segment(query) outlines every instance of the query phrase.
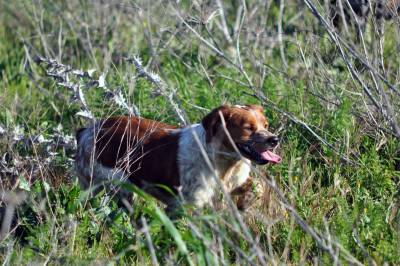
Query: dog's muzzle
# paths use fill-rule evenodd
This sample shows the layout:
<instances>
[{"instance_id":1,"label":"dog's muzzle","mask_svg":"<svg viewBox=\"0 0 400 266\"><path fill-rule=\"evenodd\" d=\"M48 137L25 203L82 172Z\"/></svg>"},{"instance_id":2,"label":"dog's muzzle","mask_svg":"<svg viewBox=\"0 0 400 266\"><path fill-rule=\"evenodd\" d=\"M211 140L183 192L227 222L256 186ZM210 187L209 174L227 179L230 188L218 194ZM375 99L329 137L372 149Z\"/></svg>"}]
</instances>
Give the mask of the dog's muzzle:
<instances>
[{"instance_id":1,"label":"dog's muzzle","mask_svg":"<svg viewBox=\"0 0 400 266\"><path fill-rule=\"evenodd\" d=\"M277 136L270 134L266 134L263 132L260 134L258 134L254 137L255 138L243 143L236 143L239 150L243 156L258 164L262 164L271 163L276 164L281 162L281 157L273 152L273 151L277 146L279 142L279 138Z\"/></svg>"}]
</instances>

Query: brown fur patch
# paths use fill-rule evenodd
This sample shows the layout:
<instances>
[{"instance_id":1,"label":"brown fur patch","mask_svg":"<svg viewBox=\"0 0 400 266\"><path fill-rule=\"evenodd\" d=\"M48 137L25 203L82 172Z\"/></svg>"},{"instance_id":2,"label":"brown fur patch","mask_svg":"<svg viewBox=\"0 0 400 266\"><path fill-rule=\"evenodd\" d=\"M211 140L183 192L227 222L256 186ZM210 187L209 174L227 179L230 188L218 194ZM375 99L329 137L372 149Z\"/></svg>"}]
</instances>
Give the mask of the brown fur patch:
<instances>
[{"instance_id":1,"label":"brown fur patch","mask_svg":"<svg viewBox=\"0 0 400 266\"><path fill-rule=\"evenodd\" d=\"M134 117L115 117L103 121L96 138L96 151L97 160L105 166L112 168L118 167L125 170L129 175L129 181L142 188L146 183L159 184L167 186L174 191L179 185L179 176L176 158L178 147L179 134L170 134L177 127L146 119Z\"/></svg>"}]
</instances>

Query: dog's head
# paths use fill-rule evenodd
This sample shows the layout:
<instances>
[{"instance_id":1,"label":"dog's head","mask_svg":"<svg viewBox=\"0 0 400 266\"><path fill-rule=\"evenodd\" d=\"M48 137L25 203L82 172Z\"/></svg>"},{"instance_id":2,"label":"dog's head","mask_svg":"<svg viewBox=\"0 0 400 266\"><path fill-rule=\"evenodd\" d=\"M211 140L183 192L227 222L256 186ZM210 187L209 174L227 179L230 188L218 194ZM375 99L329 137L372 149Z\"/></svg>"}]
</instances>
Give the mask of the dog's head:
<instances>
[{"instance_id":1,"label":"dog's head","mask_svg":"<svg viewBox=\"0 0 400 266\"><path fill-rule=\"evenodd\" d=\"M268 123L263 113L263 107L256 105L230 106L224 105L213 110L202 120L202 124L206 132L206 143L216 141L222 145L225 150L233 152L235 149L232 144L232 141L239 150L242 156L258 164L265 164L269 162L274 163L278 163L282 160L277 154L273 153L273 149L279 144L279 138L275 135L268 131Z\"/></svg>"}]
</instances>

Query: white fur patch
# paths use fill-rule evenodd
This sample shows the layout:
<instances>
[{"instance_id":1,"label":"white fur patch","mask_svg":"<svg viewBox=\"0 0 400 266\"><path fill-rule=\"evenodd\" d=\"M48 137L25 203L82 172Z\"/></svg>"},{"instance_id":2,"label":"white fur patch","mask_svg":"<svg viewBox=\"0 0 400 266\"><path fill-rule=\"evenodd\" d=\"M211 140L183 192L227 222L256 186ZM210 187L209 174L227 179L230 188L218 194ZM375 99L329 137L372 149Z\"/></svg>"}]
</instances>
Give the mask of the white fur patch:
<instances>
[{"instance_id":1,"label":"white fur patch","mask_svg":"<svg viewBox=\"0 0 400 266\"><path fill-rule=\"evenodd\" d=\"M216 140L210 143L206 143L205 130L201 124L196 124L189 127L182 129L180 136L178 152L178 162L180 178L181 190L183 196L186 201L200 207L206 204L211 204L214 195L218 187L215 177L223 180L226 185L228 190L232 190L235 187L239 186L245 182L249 175L250 167L248 160L239 160L219 153L219 147L222 145ZM200 150L203 148L212 164L213 169L210 168ZM202 147L201 148L195 138L193 134L197 135L199 141Z\"/></svg>"},{"instance_id":2,"label":"white fur patch","mask_svg":"<svg viewBox=\"0 0 400 266\"><path fill-rule=\"evenodd\" d=\"M251 168L251 164L250 160L246 159L239 161L235 167L234 166L234 171L231 176L226 179L224 183L228 191L231 191L237 187L238 187L245 183L249 176Z\"/></svg>"}]
</instances>

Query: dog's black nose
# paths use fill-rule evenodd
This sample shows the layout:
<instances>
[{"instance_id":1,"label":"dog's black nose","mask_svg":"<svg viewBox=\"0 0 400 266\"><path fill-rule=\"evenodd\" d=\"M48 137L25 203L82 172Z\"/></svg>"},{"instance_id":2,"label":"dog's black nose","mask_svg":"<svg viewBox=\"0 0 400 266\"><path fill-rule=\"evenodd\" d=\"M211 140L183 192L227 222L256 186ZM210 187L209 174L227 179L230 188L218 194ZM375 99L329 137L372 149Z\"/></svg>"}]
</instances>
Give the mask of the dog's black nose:
<instances>
[{"instance_id":1,"label":"dog's black nose","mask_svg":"<svg viewBox=\"0 0 400 266\"><path fill-rule=\"evenodd\" d=\"M267 143L273 147L277 146L279 142L279 137L275 136L271 136L267 138Z\"/></svg>"}]
</instances>

